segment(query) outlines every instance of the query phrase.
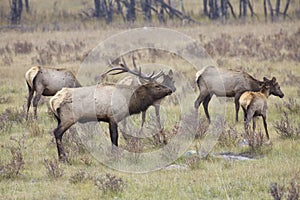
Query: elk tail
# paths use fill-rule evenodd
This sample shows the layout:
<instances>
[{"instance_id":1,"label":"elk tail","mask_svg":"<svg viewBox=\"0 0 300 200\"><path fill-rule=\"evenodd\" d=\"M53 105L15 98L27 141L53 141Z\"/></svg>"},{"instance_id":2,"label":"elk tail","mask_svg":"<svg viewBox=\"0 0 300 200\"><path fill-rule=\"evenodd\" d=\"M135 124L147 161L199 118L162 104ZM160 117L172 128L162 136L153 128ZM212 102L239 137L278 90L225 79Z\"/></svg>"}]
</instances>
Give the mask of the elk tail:
<instances>
[{"instance_id":1,"label":"elk tail","mask_svg":"<svg viewBox=\"0 0 300 200\"><path fill-rule=\"evenodd\" d=\"M35 79L37 75L41 68L39 67L41 66L35 66L31 68L26 72L25 77L26 81L29 87L30 86L32 89L33 87L34 79Z\"/></svg>"}]
</instances>

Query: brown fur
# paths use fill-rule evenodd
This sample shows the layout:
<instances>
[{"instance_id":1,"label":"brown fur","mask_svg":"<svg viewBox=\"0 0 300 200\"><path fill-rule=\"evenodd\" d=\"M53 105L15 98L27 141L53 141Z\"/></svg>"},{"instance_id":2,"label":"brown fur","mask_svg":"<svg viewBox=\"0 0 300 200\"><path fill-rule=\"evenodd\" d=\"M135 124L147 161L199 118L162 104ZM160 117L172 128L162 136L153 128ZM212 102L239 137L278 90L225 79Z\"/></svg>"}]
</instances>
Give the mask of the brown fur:
<instances>
[{"instance_id":1,"label":"brown fur","mask_svg":"<svg viewBox=\"0 0 300 200\"><path fill-rule=\"evenodd\" d=\"M249 127L249 123L252 119L253 123L253 132L256 132L255 131L256 126L255 117L260 116L263 118L263 122L266 135L269 141L269 137L266 119L267 104L267 100L270 94L281 97L281 99L284 95L280 89L279 85L276 81L276 79L274 76L271 81L264 77L264 81L261 89L259 92L247 91L243 93L240 97L239 102L244 112L244 125L245 131L247 134Z\"/></svg>"},{"instance_id":2,"label":"brown fur","mask_svg":"<svg viewBox=\"0 0 300 200\"><path fill-rule=\"evenodd\" d=\"M202 103L206 116L210 123L210 118L208 110L208 105L213 95L221 97L234 97L235 99L236 117L236 121L238 121L239 99L242 93L246 91L259 91L262 84L262 81L257 80L245 72L241 71L232 70L218 69L212 66L209 66L196 73L196 82L199 89L200 93L194 104L194 106L197 110Z\"/></svg>"},{"instance_id":3,"label":"brown fur","mask_svg":"<svg viewBox=\"0 0 300 200\"><path fill-rule=\"evenodd\" d=\"M63 87L67 87L71 88L76 87L80 87L80 85L73 73L69 71L64 69L44 68L39 66L35 66L28 70L25 75L25 79L28 87L27 110L26 120L28 118L28 114L31 103L34 94L35 92L35 96L32 103L34 110L34 114L35 120L37 117L37 106L40 99L42 95L45 96L51 96L55 95L57 91L61 90Z\"/></svg>"},{"instance_id":4,"label":"brown fur","mask_svg":"<svg viewBox=\"0 0 300 200\"><path fill-rule=\"evenodd\" d=\"M144 111L157 100L159 100L172 93L172 90L162 85L155 83L149 83L140 86L134 90L131 86L107 85L101 85L76 88L64 88L51 98L50 102L51 110L55 115L58 122L57 128L54 131L57 145L58 153L60 160L66 159L61 140L64 133L67 130L75 123L78 121L88 122L86 121L103 121L109 123L109 130L112 144L118 146L118 122L119 122L129 115L136 114Z\"/></svg>"},{"instance_id":5,"label":"brown fur","mask_svg":"<svg viewBox=\"0 0 300 200\"><path fill-rule=\"evenodd\" d=\"M260 98L265 100L263 101L266 101L268 96L265 96L267 95L261 92L257 92L247 91L248 92L244 92L241 96L239 100L240 105L247 110L247 109L250 104L254 99L255 98Z\"/></svg>"}]
</instances>

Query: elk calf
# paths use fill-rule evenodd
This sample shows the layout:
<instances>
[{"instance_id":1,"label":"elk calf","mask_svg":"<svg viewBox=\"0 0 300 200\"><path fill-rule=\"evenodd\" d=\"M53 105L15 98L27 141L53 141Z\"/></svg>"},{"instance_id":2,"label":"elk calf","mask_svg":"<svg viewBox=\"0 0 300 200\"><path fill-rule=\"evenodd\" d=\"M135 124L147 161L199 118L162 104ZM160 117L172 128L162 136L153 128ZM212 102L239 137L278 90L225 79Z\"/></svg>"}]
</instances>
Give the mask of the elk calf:
<instances>
[{"instance_id":1,"label":"elk calf","mask_svg":"<svg viewBox=\"0 0 300 200\"><path fill-rule=\"evenodd\" d=\"M79 83L75 77L72 72L64 69L44 68L39 66L35 66L30 69L26 72L25 77L28 88L27 108L26 121L28 118L28 114L34 92L36 92L35 96L33 100L34 114L34 118L37 119L37 106L40 99L42 95L45 96L51 96L55 95L57 91L61 90L64 87L74 88L75 87L80 87Z\"/></svg>"},{"instance_id":2,"label":"elk calf","mask_svg":"<svg viewBox=\"0 0 300 200\"><path fill-rule=\"evenodd\" d=\"M284 95L281 90L279 85L276 81L276 79L274 76L272 80L271 80L264 78L264 82L260 91L258 92L247 91L242 94L239 100L239 102L244 112L244 120L245 132L248 132L249 127L249 123L252 118L253 122L253 131L254 133L256 127L256 123L255 118L258 116L262 116L263 120L264 127L267 138L269 141L269 136L268 132L266 119L267 103L267 99L271 93L282 98Z\"/></svg>"},{"instance_id":3,"label":"elk calf","mask_svg":"<svg viewBox=\"0 0 300 200\"><path fill-rule=\"evenodd\" d=\"M158 100L159 100L172 93L172 90L167 87L157 83L152 82L139 86L135 89L128 86L117 85L99 85L87 87L73 88L64 88L50 99L50 106L53 113L54 113L58 123L57 127L54 131L58 152L59 160L65 160L66 158L62 143L62 137L65 131L69 129L74 124L79 121L81 122L96 121L103 121L109 123L109 130L112 144L118 146L118 122L131 115L143 112L151 105Z\"/></svg>"}]
</instances>

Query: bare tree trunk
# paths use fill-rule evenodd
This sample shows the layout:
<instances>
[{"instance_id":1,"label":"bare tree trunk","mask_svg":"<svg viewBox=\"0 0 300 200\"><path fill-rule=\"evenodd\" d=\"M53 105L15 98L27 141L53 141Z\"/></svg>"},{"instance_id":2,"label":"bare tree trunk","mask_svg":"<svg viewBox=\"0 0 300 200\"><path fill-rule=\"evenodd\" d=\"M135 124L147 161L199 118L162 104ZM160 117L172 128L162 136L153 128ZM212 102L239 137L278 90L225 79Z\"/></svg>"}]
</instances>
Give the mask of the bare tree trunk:
<instances>
[{"instance_id":1,"label":"bare tree trunk","mask_svg":"<svg viewBox=\"0 0 300 200\"><path fill-rule=\"evenodd\" d=\"M30 11L29 0L25 0L25 4L26 12L29 13Z\"/></svg>"},{"instance_id":2,"label":"bare tree trunk","mask_svg":"<svg viewBox=\"0 0 300 200\"><path fill-rule=\"evenodd\" d=\"M170 12L169 15L170 19L172 19L173 21L174 17L173 12ZM173 7L171 3L171 0L168 0L168 5L171 7Z\"/></svg>"},{"instance_id":3,"label":"bare tree trunk","mask_svg":"<svg viewBox=\"0 0 300 200\"><path fill-rule=\"evenodd\" d=\"M276 20L278 20L280 11L280 0L277 0L276 3Z\"/></svg>"},{"instance_id":4,"label":"bare tree trunk","mask_svg":"<svg viewBox=\"0 0 300 200\"><path fill-rule=\"evenodd\" d=\"M285 8L283 13L284 17L284 19L285 19L287 15L287 11L291 0L287 0Z\"/></svg>"},{"instance_id":5,"label":"bare tree trunk","mask_svg":"<svg viewBox=\"0 0 300 200\"><path fill-rule=\"evenodd\" d=\"M263 1L264 10L265 22L267 22L267 13L266 0Z\"/></svg>"},{"instance_id":6,"label":"bare tree trunk","mask_svg":"<svg viewBox=\"0 0 300 200\"><path fill-rule=\"evenodd\" d=\"M268 1L269 10L270 10L271 21L274 21L274 17L272 5L270 0L266 0Z\"/></svg>"},{"instance_id":7,"label":"bare tree trunk","mask_svg":"<svg viewBox=\"0 0 300 200\"><path fill-rule=\"evenodd\" d=\"M103 9L105 12L105 19L107 24L111 23L113 20L113 1L111 0L104 0L103 5L104 9Z\"/></svg>"},{"instance_id":8,"label":"bare tree trunk","mask_svg":"<svg viewBox=\"0 0 300 200\"><path fill-rule=\"evenodd\" d=\"M215 11L215 9L214 4L215 6L214 0L209 0L209 17L210 19L214 19Z\"/></svg>"},{"instance_id":9,"label":"bare tree trunk","mask_svg":"<svg viewBox=\"0 0 300 200\"><path fill-rule=\"evenodd\" d=\"M254 11L251 3L250 0L246 0L248 1L248 5L251 13L251 17L255 16L254 15Z\"/></svg>"},{"instance_id":10,"label":"bare tree trunk","mask_svg":"<svg viewBox=\"0 0 300 200\"><path fill-rule=\"evenodd\" d=\"M183 0L180 0L181 11L184 15L185 13L184 3Z\"/></svg>"},{"instance_id":11,"label":"bare tree trunk","mask_svg":"<svg viewBox=\"0 0 300 200\"><path fill-rule=\"evenodd\" d=\"M230 2L229 0L228 1L228 5L234 18L236 19L236 15L234 11L233 7Z\"/></svg>"},{"instance_id":12,"label":"bare tree trunk","mask_svg":"<svg viewBox=\"0 0 300 200\"><path fill-rule=\"evenodd\" d=\"M228 17L227 4L228 6L229 0L221 0L221 6L222 14L221 12L222 16L224 16L226 21L227 21ZM223 19L223 17L221 18Z\"/></svg>"},{"instance_id":13,"label":"bare tree trunk","mask_svg":"<svg viewBox=\"0 0 300 200\"><path fill-rule=\"evenodd\" d=\"M94 17L99 18L100 18L100 8L101 4L100 0L94 0L95 11L94 12Z\"/></svg>"},{"instance_id":14,"label":"bare tree trunk","mask_svg":"<svg viewBox=\"0 0 300 200\"><path fill-rule=\"evenodd\" d=\"M135 0L124 0L122 1L126 8L126 20L130 22L134 22L136 20L135 5Z\"/></svg>"},{"instance_id":15,"label":"bare tree trunk","mask_svg":"<svg viewBox=\"0 0 300 200\"><path fill-rule=\"evenodd\" d=\"M121 4L121 0L116 0L117 6L117 11L119 15L120 13L123 19L123 21L126 21L126 18L125 18Z\"/></svg>"},{"instance_id":16,"label":"bare tree trunk","mask_svg":"<svg viewBox=\"0 0 300 200\"><path fill-rule=\"evenodd\" d=\"M208 11L207 4L207 0L203 0L203 14L206 16L208 16Z\"/></svg>"},{"instance_id":17,"label":"bare tree trunk","mask_svg":"<svg viewBox=\"0 0 300 200\"><path fill-rule=\"evenodd\" d=\"M152 21L152 17L151 10L152 5L150 4L152 4L151 0L141 0L141 8L143 13L143 17L145 21Z\"/></svg>"},{"instance_id":18,"label":"bare tree trunk","mask_svg":"<svg viewBox=\"0 0 300 200\"><path fill-rule=\"evenodd\" d=\"M11 23L14 24L19 24L21 20L22 11L23 9L23 5L22 0L11 0L10 5L11 13L10 15L11 19Z\"/></svg>"},{"instance_id":19,"label":"bare tree trunk","mask_svg":"<svg viewBox=\"0 0 300 200\"><path fill-rule=\"evenodd\" d=\"M247 1L249 0L242 0L243 4L242 2L243 8L243 15L242 16L243 20L245 20L247 16Z\"/></svg>"}]
</instances>

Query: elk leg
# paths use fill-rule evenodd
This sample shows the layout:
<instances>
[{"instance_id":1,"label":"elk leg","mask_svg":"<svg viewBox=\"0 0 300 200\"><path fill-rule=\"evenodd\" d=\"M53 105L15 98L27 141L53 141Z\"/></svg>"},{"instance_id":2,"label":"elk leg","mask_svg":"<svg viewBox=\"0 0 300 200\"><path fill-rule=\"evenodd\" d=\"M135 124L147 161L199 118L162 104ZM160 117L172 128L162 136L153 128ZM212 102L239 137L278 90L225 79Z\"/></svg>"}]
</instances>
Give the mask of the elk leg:
<instances>
[{"instance_id":1,"label":"elk leg","mask_svg":"<svg viewBox=\"0 0 300 200\"><path fill-rule=\"evenodd\" d=\"M113 145L118 146L118 127L117 123L111 120L110 122L109 120L109 129L110 133L111 141Z\"/></svg>"},{"instance_id":2,"label":"elk leg","mask_svg":"<svg viewBox=\"0 0 300 200\"><path fill-rule=\"evenodd\" d=\"M28 90L28 94L27 103L27 107L26 120L28 120L29 109L30 107L34 92L34 90L30 87L28 83L27 82Z\"/></svg>"},{"instance_id":3,"label":"elk leg","mask_svg":"<svg viewBox=\"0 0 300 200\"><path fill-rule=\"evenodd\" d=\"M256 125L256 121L257 117L253 117L252 122L253 120L253 133L255 133Z\"/></svg>"},{"instance_id":4,"label":"elk leg","mask_svg":"<svg viewBox=\"0 0 300 200\"><path fill-rule=\"evenodd\" d=\"M204 94L200 92L199 96L198 97L194 103L194 107L197 111L200 105L207 95L208 94L204 95L202 95Z\"/></svg>"},{"instance_id":5,"label":"elk leg","mask_svg":"<svg viewBox=\"0 0 300 200\"><path fill-rule=\"evenodd\" d=\"M146 116L146 111L143 111L142 113L142 117L141 130L142 130L145 122Z\"/></svg>"},{"instance_id":6,"label":"elk leg","mask_svg":"<svg viewBox=\"0 0 300 200\"><path fill-rule=\"evenodd\" d=\"M157 143L161 143L163 140L165 144L166 139L164 134L160 134L162 133L162 128L160 118L160 104L155 104L154 107L155 107L155 111L157 123L158 128L159 132L158 133L154 135L154 139L156 142Z\"/></svg>"},{"instance_id":7,"label":"elk leg","mask_svg":"<svg viewBox=\"0 0 300 200\"><path fill-rule=\"evenodd\" d=\"M128 134L127 133L127 124L126 117L122 122L123 130L124 130L123 134L123 138L127 141L129 138Z\"/></svg>"},{"instance_id":8,"label":"elk leg","mask_svg":"<svg viewBox=\"0 0 300 200\"><path fill-rule=\"evenodd\" d=\"M207 118L210 124L210 122L211 122L208 110L208 105L211 99L212 95L210 95L210 94L206 96L203 102L203 107Z\"/></svg>"},{"instance_id":9,"label":"elk leg","mask_svg":"<svg viewBox=\"0 0 300 200\"><path fill-rule=\"evenodd\" d=\"M155 104L154 107L155 107L155 111L156 117L158 128L160 131L162 128L160 118L160 105L159 104Z\"/></svg>"},{"instance_id":10,"label":"elk leg","mask_svg":"<svg viewBox=\"0 0 300 200\"><path fill-rule=\"evenodd\" d=\"M266 119L266 115L263 115L262 118L263 118L263 122L266 134L268 140L269 140L269 136L267 126Z\"/></svg>"},{"instance_id":11,"label":"elk leg","mask_svg":"<svg viewBox=\"0 0 300 200\"><path fill-rule=\"evenodd\" d=\"M245 108L243 107L242 107L244 115L244 126L245 132L246 134L247 125L246 120L247 122L247 112Z\"/></svg>"},{"instance_id":12,"label":"elk leg","mask_svg":"<svg viewBox=\"0 0 300 200\"><path fill-rule=\"evenodd\" d=\"M42 91L36 91L35 98L34 96L33 102L34 114L34 118L37 119L37 109L38 103L42 95Z\"/></svg>"},{"instance_id":13,"label":"elk leg","mask_svg":"<svg viewBox=\"0 0 300 200\"><path fill-rule=\"evenodd\" d=\"M243 107L242 107L244 115L244 123L246 121L247 117L247 112L245 108Z\"/></svg>"},{"instance_id":14,"label":"elk leg","mask_svg":"<svg viewBox=\"0 0 300 200\"><path fill-rule=\"evenodd\" d=\"M239 99L241 95L242 94L239 94L235 96L235 103L236 117L236 122L238 122L238 115L240 107L239 100Z\"/></svg>"},{"instance_id":15,"label":"elk leg","mask_svg":"<svg viewBox=\"0 0 300 200\"><path fill-rule=\"evenodd\" d=\"M73 122L65 123L61 123L60 119L58 118L57 117L58 123L58 124L57 128L53 131L56 141L56 143L58 152L58 156L60 161L67 161L67 157L64 151L64 148L62 144L62 137L66 130L70 128L74 123Z\"/></svg>"},{"instance_id":16,"label":"elk leg","mask_svg":"<svg viewBox=\"0 0 300 200\"><path fill-rule=\"evenodd\" d=\"M251 120L252 118L253 120L254 113L250 108L249 106L247 110L247 115L245 125L246 123L245 128L246 134L249 134L249 124Z\"/></svg>"}]
</instances>

